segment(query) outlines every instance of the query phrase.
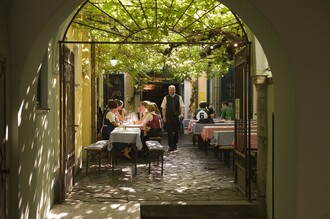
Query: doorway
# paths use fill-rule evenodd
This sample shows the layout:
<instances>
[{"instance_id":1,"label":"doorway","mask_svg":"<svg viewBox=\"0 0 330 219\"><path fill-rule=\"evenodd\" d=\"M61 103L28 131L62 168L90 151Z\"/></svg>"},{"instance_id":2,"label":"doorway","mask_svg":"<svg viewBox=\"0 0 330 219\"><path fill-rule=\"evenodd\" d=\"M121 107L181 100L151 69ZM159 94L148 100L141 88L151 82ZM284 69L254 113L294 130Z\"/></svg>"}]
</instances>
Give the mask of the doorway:
<instances>
[{"instance_id":1,"label":"doorway","mask_svg":"<svg viewBox=\"0 0 330 219\"><path fill-rule=\"evenodd\" d=\"M61 184L60 201L64 201L67 195L72 189L74 185L75 163L75 117L74 84L74 53L69 48L62 44L60 44L60 48L62 53L62 66L61 64L62 71L60 75L62 83L61 84L61 123L60 130L61 128L61 151L60 162L61 180Z\"/></svg>"},{"instance_id":2,"label":"doorway","mask_svg":"<svg viewBox=\"0 0 330 219\"><path fill-rule=\"evenodd\" d=\"M155 102L160 110L161 110L161 105L164 95L165 97L168 93L168 88L170 85L174 85L176 88L176 93L182 96L181 89L178 82L153 82L155 83L150 83L145 85L142 93L141 100L147 100L153 102Z\"/></svg>"}]
</instances>

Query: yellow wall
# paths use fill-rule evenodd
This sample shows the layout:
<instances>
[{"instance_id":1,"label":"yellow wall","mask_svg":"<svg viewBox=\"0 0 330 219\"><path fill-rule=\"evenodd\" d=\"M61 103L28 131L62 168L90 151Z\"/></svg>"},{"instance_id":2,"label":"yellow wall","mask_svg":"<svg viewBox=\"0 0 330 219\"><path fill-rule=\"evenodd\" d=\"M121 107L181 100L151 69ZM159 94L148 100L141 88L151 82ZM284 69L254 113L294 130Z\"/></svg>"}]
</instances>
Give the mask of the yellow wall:
<instances>
[{"instance_id":1,"label":"yellow wall","mask_svg":"<svg viewBox=\"0 0 330 219\"><path fill-rule=\"evenodd\" d=\"M90 55L90 45L83 45L82 52L82 60L83 64L82 75L82 85L81 83L82 90L81 95L83 95L79 97L82 101L82 107L80 108L82 119L81 118L82 124L82 146L86 146L92 143L91 140L92 133L91 132L91 78L91 69L90 62L91 64Z\"/></svg>"},{"instance_id":2,"label":"yellow wall","mask_svg":"<svg viewBox=\"0 0 330 219\"><path fill-rule=\"evenodd\" d=\"M198 79L198 100L196 104L196 108L197 106L198 108L199 102L203 101L207 101L207 79L203 76Z\"/></svg>"}]
</instances>

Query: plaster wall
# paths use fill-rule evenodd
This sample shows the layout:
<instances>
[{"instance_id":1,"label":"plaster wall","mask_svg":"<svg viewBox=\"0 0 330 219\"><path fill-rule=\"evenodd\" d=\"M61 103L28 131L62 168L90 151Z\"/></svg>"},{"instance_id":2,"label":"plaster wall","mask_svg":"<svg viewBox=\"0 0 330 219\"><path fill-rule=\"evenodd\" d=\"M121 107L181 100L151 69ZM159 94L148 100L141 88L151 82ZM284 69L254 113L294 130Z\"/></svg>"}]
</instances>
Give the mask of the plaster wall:
<instances>
[{"instance_id":1,"label":"plaster wall","mask_svg":"<svg viewBox=\"0 0 330 219\"><path fill-rule=\"evenodd\" d=\"M83 105L81 109L77 112L76 113L80 112L82 117L81 121L82 121L81 127L82 131L82 146L86 146L92 143L91 140L92 140L91 123L91 90L91 60L90 53L91 49L90 45L84 45L86 44L82 45L82 55L83 69L81 73L82 75L82 82L81 86L82 88L82 92L80 97L83 103Z\"/></svg>"},{"instance_id":2,"label":"plaster wall","mask_svg":"<svg viewBox=\"0 0 330 219\"><path fill-rule=\"evenodd\" d=\"M267 165L266 186L266 196L267 214L269 219L272 219L272 215L273 211L272 207L273 203L273 198L272 194L273 184L272 186L273 178L273 174L272 170L273 166L272 167L273 145L273 137L272 132L273 128L272 117L274 110L275 106L274 105L274 86L273 84L269 84L267 90L267 113L268 142L268 147L267 152L268 150L267 161L268 161Z\"/></svg>"},{"instance_id":3,"label":"plaster wall","mask_svg":"<svg viewBox=\"0 0 330 219\"><path fill-rule=\"evenodd\" d=\"M9 88L10 100L8 105L10 114L8 115L9 127L9 166L10 170L8 204L8 218L45 218L48 206L52 204L51 200L55 182L51 165L42 165L47 163L47 157L52 155L52 151L48 147L56 147L55 142L49 143L46 137L52 135L51 130L43 130L38 126L56 126L46 121L49 115L37 116L35 112L36 102L37 74L37 70L50 41L51 37L55 35L59 26L63 21L73 10L77 5L78 1L53 1L49 2L41 1L30 2L17 0L8 2L8 6L3 9L8 12L8 44L10 57L8 65L10 68L9 74L11 78L10 84L15 85Z\"/></svg>"},{"instance_id":4,"label":"plaster wall","mask_svg":"<svg viewBox=\"0 0 330 219\"><path fill-rule=\"evenodd\" d=\"M5 2L1 0L0 3L0 31L0 55L5 56L7 56L8 52L8 29L7 22L8 22L7 18L6 4Z\"/></svg>"}]
</instances>

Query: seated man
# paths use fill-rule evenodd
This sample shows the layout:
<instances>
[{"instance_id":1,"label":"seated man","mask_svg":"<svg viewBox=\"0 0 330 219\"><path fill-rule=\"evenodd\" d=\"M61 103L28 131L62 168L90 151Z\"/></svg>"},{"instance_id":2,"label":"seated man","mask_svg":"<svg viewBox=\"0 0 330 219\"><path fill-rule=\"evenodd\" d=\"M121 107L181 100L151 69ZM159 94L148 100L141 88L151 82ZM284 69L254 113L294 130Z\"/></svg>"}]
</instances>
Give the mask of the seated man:
<instances>
[{"instance_id":1,"label":"seated man","mask_svg":"<svg viewBox=\"0 0 330 219\"><path fill-rule=\"evenodd\" d=\"M235 114L233 109L229 103L230 102L224 101L222 103L221 114L221 118L225 120L234 120L235 118Z\"/></svg>"},{"instance_id":2,"label":"seated man","mask_svg":"<svg viewBox=\"0 0 330 219\"><path fill-rule=\"evenodd\" d=\"M209 116L209 111L207 107L208 104L205 102L203 101L199 103L199 108L196 109L194 113L194 118L198 120L203 119L207 119Z\"/></svg>"}]
</instances>

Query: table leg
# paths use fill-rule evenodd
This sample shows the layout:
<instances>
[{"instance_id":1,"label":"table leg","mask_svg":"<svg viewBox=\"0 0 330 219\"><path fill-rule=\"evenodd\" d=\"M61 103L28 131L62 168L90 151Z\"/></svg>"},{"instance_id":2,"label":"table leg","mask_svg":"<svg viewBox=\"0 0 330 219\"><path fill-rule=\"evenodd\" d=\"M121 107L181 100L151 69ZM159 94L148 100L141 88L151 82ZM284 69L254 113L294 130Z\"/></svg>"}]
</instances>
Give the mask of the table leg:
<instances>
[{"instance_id":1,"label":"table leg","mask_svg":"<svg viewBox=\"0 0 330 219\"><path fill-rule=\"evenodd\" d=\"M164 155L164 152L162 152L161 155L161 175L163 175L163 167L164 157L163 159Z\"/></svg>"},{"instance_id":2,"label":"table leg","mask_svg":"<svg viewBox=\"0 0 330 219\"><path fill-rule=\"evenodd\" d=\"M87 149L87 154L86 167L86 174L88 172L88 168L89 158L89 152Z\"/></svg>"},{"instance_id":3,"label":"table leg","mask_svg":"<svg viewBox=\"0 0 330 219\"><path fill-rule=\"evenodd\" d=\"M115 144L112 144L112 155L111 153L112 160L111 158L112 162L112 173L114 173L114 167L116 160L115 161L116 157L116 153L117 153Z\"/></svg>"},{"instance_id":4,"label":"table leg","mask_svg":"<svg viewBox=\"0 0 330 219\"><path fill-rule=\"evenodd\" d=\"M134 144L135 156L135 175L137 175L137 154L138 156L136 144Z\"/></svg>"},{"instance_id":5,"label":"table leg","mask_svg":"<svg viewBox=\"0 0 330 219\"><path fill-rule=\"evenodd\" d=\"M99 174L101 171L101 159L102 151L97 152L99 153Z\"/></svg>"}]
</instances>

